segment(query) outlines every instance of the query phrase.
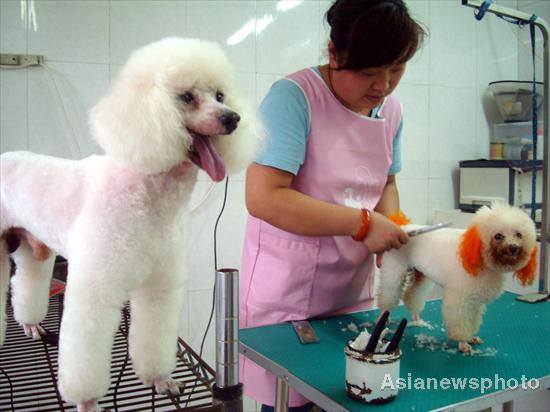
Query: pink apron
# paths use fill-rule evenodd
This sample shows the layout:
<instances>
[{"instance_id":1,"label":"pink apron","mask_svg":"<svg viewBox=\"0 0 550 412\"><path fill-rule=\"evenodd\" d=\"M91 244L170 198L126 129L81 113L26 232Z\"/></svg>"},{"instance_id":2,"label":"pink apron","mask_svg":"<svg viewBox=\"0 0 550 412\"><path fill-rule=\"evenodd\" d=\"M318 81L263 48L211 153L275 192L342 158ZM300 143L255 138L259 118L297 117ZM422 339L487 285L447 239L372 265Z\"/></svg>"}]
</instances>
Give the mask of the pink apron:
<instances>
[{"instance_id":1,"label":"pink apron","mask_svg":"<svg viewBox=\"0 0 550 412\"><path fill-rule=\"evenodd\" d=\"M247 223L240 280L240 327L243 328L350 312L372 306L374 273L373 257L362 243L353 241L350 236L308 237L290 234L249 215ZM333 96L319 75L309 68L287 76L302 89L310 107L310 133L308 137L305 160L293 182L293 188L312 197L332 203L373 210L380 199L392 160L392 145L401 117L401 105L392 95L386 98L377 118L362 116L347 109ZM267 405L274 405L275 393L275 376L241 356L240 375L246 394L257 401ZM291 389L288 406L299 406L309 401Z\"/></svg>"}]
</instances>

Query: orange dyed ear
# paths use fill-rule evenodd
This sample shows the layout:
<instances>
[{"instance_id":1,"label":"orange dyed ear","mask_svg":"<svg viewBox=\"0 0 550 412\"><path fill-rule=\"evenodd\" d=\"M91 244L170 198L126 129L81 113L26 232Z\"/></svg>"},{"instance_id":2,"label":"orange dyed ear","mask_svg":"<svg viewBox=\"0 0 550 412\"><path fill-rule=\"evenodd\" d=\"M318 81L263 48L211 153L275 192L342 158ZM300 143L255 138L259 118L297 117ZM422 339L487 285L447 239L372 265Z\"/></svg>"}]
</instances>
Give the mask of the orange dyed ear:
<instances>
[{"instance_id":1,"label":"orange dyed ear","mask_svg":"<svg viewBox=\"0 0 550 412\"><path fill-rule=\"evenodd\" d=\"M459 248L460 259L465 270L473 276L477 276L478 270L482 268L481 246L482 242L475 225L471 225L463 235Z\"/></svg>"},{"instance_id":2,"label":"orange dyed ear","mask_svg":"<svg viewBox=\"0 0 550 412\"><path fill-rule=\"evenodd\" d=\"M537 255L538 249L536 244L532 252L529 260L525 266L521 269L515 272L514 276L518 278L523 286L532 284L534 280L535 276L535 272L537 264Z\"/></svg>"},{"instance_id":3,"label":"orange dyed ear","mask_svg":"<svg viewBox=\"0 0 550 412\"><path fill-rule=\"evenodd\" d=\"M399 211L388 217L394 223L400 226L410 223L410 219L401 211Z\"/></svg>"}]
</instances>

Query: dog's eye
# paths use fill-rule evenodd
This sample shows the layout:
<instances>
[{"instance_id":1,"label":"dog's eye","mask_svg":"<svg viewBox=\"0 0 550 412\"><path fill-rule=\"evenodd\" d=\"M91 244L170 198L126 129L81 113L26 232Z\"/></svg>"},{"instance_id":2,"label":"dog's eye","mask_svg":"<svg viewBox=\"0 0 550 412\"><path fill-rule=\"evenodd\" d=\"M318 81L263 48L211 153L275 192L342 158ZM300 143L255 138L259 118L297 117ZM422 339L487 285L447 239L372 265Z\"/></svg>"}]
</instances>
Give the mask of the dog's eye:
<instances>
[{"instance_id":1,"label":"dog's eye","mask_svg":"<svg viewBox=\"0 0 550 412\"><path fill-rule=\"evenodd\" d=\"M515 235L518 239L522 239L522 234L519 232L518 231Z\"/></svg>"},{"instance_id":2,"label":"dog's eye","mask_svg":"<svg viewBox=\"0 0 550 412\"><path fill-rule=\"evenodd\" d=\"M500 241L504 239L504 235L503 235L499 233L498 233L494 235L494 239L498 241Z\"/></svg>"},{"instance_id":3,"label":"dog's eye","mask_svg":"<svg viewBox=\"0 0 550 412\"><path fill-rule=\"evenodd\" d=\"M216 100L221 103L225 102L224 101L225 96L224 95L222 92L217 92L216 95Z\"/></svg>"},{"instance_id":4,"label":"dog's eye","mask_svg":"<svg viewBox=\"0 0 550 412\"><path fill-rule=\"evenodd\" d=\"M194 98L191 92L187 92L178 96L180 100L187 104L193 102Z\"/></svg>"}]
</instances>

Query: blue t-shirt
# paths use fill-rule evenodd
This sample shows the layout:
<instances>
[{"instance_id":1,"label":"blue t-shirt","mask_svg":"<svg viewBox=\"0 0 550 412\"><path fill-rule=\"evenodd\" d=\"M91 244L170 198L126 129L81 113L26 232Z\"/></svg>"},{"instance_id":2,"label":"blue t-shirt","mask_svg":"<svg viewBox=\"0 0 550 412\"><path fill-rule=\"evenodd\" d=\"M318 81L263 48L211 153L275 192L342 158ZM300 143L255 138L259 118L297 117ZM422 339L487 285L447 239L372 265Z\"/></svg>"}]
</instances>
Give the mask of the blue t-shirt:
<instances>
[{"instance_id":1,"label":"blue t-shirt","mask_svg":"<svg viewBox=\"0 0 550 412\"><path fill-rule=\"evenodd\" d=\"M310 109L306 98L302 90L293 82L287 79L281 79L274 83L261 104L260 111L270 137L266 148L263 153L255 162L267 166L271 166L291 173L296 175L305 158L307 138L310 131ZM392 161L388 175L394 175L402 169L400 144L403 121L402 118L393 142ZM378 117L379 107L372 110L372 117ZM314 71L320 75L319 70L315 66Z\"/></svg>"}]
</instances>

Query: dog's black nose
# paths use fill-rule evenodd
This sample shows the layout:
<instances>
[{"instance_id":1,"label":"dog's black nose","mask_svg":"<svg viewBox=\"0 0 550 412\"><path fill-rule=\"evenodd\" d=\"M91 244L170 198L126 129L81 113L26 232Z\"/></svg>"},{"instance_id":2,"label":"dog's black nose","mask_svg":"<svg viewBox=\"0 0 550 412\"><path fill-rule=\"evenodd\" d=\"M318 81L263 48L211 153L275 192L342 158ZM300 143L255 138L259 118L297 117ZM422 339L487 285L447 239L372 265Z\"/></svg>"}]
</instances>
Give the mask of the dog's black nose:
<instances>
[{"instance_id":1,"label":"dog's black nose","mask_svg":"<svg viewBox=\"0 0 550 412\"><path fill-rule=\"evenodd\" d=\"M225 111L219 116L219 120L221 124L225 127L226 131L228 134L235 130L237 127L239 120L240 122L240 117L237 113L230 111Z\"/></svg>"},{"instance_id":2,"label":"dog's black nose","mask_svg":"<svg viewBox=\"0 0 550 412\"><path fill-rule=\"evenodd\" d=\"M517 245L513 244L510 244L508 248L510 254L514 255L518 253L519 251L519 247Z\"/></svg>"}]
</instances>

